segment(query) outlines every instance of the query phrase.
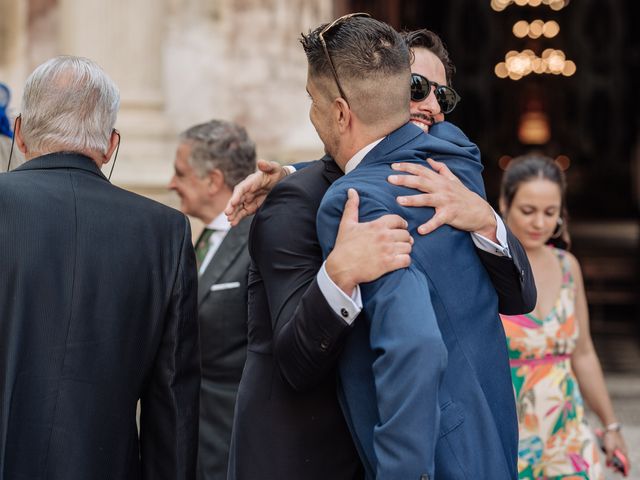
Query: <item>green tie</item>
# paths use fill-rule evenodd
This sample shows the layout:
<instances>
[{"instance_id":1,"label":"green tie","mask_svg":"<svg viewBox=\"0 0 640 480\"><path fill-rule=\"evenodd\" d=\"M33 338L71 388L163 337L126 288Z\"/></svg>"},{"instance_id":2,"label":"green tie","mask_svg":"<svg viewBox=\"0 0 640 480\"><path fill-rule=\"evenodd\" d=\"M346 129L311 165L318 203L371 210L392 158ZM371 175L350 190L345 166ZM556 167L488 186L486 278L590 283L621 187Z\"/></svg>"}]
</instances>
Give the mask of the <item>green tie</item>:
<instances>
[{"instance_id":1,"label":"green tie","mask_svg":"<svg viewBox=\"0 0 640 480\"><path fill-rule=\"evenodd\" d=\"M197 266L198 270L202 264L205 258L209 248L209 240L211 236L215 230L213 229L205 228L198 240L195 247L195 251Z\"/></svg>"}]
</instances>

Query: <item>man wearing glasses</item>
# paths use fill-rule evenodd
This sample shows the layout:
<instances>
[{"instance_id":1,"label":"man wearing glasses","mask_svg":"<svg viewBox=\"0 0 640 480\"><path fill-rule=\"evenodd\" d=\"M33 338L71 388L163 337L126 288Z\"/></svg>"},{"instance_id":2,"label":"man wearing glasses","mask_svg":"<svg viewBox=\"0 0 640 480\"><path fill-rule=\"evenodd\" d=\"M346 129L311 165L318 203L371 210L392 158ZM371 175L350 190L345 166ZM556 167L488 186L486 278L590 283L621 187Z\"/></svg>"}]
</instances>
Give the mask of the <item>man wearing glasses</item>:
<instances>
[{"instance_id":1,"label":"man wearing glasses","mask_svg":"<svg viewBox=\"0 0 640 480\"><path fill-rule=\"evenodd\" d=\"M305 364L298 369L306 374L306 383L285 374L285 380L297 390L304 389L307 393L299 393L286 385L264 403L251 396L256 387L245 379L245 392L253 401L237 412L235 433L244 440L237 443L237 456L231 464L230 478L252 478L246 465L253 465L262 478L331 478L344 479L361 478L362 473L355 472L353 462L346 461L345 453L354 454L353 448L346 448L345 429L342 422L335 423L336 402L333 382L318 381L318 372L333 376L332 368L344 342L344 333L338 326L347 324L340 318L336 321L321 308L322 300L315 298L317 304L312 306L308 295L303 300L288 324L290 330L304 332L315 320L328 340L322 348L314 348L315 342L311 336L298 335L299 343L291 350L306 348L303 362L291 355L281 358L274 366L276 371L291 370L290 363ZM316 196L318 203L329 183L330 158L322 162L311 163L306 174L275 190L257 218L268 218L273 228L270 244L281 242L283 233L278 231L277 218L286 218L287 227L297 234L301 227L306 235L315 235L315 207L304 198ZM437 204L437 221L457 222L459 227L471 230L476 226L486 229L495 237L496 228L494 214L482 198L466 189L444 166L435 179L428 177L419 179L418 187L439 188L448 202ZM532 283L529 266L517 241L511 248L517 259L496 256L479 251L499 293L501 309L523 312L530 310L535 303L535 288ZM252 175L238 186L226 211L234 224L245 214L255 212L269 190L284 174L276 163L259 162L262 171ZM285 431L272 432L279 438L271 442L251 426L255 421L280 425ZM433 35L443 50L438 52L430 39L420 45L443 59L448 57L437 36ZM436 117L440 112L433 95L427 96L431 116ZM283 402L290 409L275 415L271 403ZM293 256L303 250L300 241L291 243ZM411 103L411 111L429 111L417 101ZM446 80L429 71L419 71L426 77L430 76L445 84ZM415 205L425 201L434 202L433 196L408 200ZM424 93L425 85L416 84L414 99ZM310 214L309 226L303 227L307 219L300 214L308 210ZM331 182L342 174L333 167ZM314 409L307 413L303 406L312 402ZM266 256L269 246L256 253ZM453 106L445 104L443 110L449 113ZM436 228L431 219L427 228ZM308 446L303 443L305 439L311 439ZM240 464L244 470L233 470ZM265 284L274 279L264 278ZM262 419L268 415L269 422ZM317 421L308 422L310 417Z\"/></svg>"},{"instance_id":2,"label":"man wearing glasses","mask_svg":"<svg viewBox=\"0 0 640 480\"><path fill-rule=\"evenodd\" d=\"M536 304L536 291L528 261L520 243L505 225L486 200L469 189L447 168L446 164L427 159L430 167L409 163L396 163L391 168L411 175L391 175L388 180L394 184L419 190L428 195L416 194L398 197L398 201L404 206L435 208L435 215L417 229L421 235L427 234L444 224L471 232L479 256L488 270L499 297L499 312L529 312ZM455 68L440 37L428 28L401 33L412 53L410 118L412 123L429 133L429 127L442 120L454 110L461 98L451 86ZM276 183L295 171L311 163L283 166L278 163L258 160L258 170L236 186L225 210L232 225L236 225L244 218L255 213Z\"/></svg>"},{"instance_id":3,"label":"man wearing glasses","mask_svg":"<svg viewBox=\"0 0 640 480\"><path fill-rule=\"evenodd\" d=\"M498 319L498 299L468 234L445 225L429 235L415 238L411 266L388 274L361 287L365 318L355 323L339 360L340 394L345 415L368 477L384 479L409 478L516 478L517 422L504 335ZM456 128L444 122L429 126L435 135L426 136L409 121L408 103L411 79L409 51L400 35L387 25L364 16L352 15L303 36L302 42L309 64L307 89L312 99L310 118L329 153L346 173L328 189L318 210L317 233L324 254L332 250L347 190L355 188L361 195L360 214L365 221L391 212L404 216L413 232L433 211L398 207L397 197L409 193L406 188L391 186L387 181L390 166L399 162L421 164L429 155L441 159L473 192L484 194L478 149Z\"/></svg>"}]
</instances>

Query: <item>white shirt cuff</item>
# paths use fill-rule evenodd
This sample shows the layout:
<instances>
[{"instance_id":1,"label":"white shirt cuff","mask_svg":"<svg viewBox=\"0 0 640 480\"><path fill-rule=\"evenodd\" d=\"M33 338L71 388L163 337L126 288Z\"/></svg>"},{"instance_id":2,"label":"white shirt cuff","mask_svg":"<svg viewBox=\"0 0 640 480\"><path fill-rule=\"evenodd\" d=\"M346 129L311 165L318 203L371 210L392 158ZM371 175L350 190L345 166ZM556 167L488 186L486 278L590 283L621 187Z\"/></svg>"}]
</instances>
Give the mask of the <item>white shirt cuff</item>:
<instances>
[{"instance_id":1,"label":"white shirt cuff","mask_svg":"<svg viewBox=\"0 0 640 480\"><path fill-rule=\"evenodd\" d=\"M288 176L289 175L296 172L296 168L294 166L290 165L287 165L283 166L283 168L286 172Z\"/></svg>"},{"instance_id":2,"label":"white shirt cuff","mask_svg":"<svg viewBox=\"0 0 640 480\"><path fill-rule=\"evenodd\" d=\"M506 229L502 220L495 210L493 212L495 216L497 224L497 230L496 235L498 243L493 242L485 237L474 232L471 233L472 239L476 247L489 253L491 253L497 256L503 256L511 258L511 256L508 245Z\"/></svg>"},{"instance_id":3,"label":"white shirt cuff","mask_svg":"<svg viewBox=\"0 0 640 480\"><path fill-rule=\"evenodd\" d=\"M322 266L317 275L317 282L320 290L332 310L350 326L362 309L362 302L360 288L356 285L351 297L347 295L333 282L326 271L325 262L323 262Z\"/></svg>"}]
</instances>

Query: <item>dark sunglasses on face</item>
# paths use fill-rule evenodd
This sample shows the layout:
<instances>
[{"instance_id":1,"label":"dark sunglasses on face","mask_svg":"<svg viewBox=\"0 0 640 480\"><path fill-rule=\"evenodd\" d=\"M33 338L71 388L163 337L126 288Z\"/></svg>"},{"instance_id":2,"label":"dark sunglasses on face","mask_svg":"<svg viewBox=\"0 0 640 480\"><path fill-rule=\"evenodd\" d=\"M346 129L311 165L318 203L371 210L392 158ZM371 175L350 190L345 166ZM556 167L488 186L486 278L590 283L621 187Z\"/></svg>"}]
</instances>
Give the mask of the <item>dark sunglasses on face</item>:
<instances>
[{"instance_id":1,"label":"dark sunglasses on face","mask_svg":"<svg viewBox=\"0 0 640 480\"><path fill-rule=\"evenodd\" d=\"M435 88L434 93L437 101L441 109L442 113L447 114L452 112L461 98L455 90L448 86L438 84L417 73L411 74L411 100L415 102L420 102L427 98L430 94L433 86Z\"/></svg>"}]
</instances>

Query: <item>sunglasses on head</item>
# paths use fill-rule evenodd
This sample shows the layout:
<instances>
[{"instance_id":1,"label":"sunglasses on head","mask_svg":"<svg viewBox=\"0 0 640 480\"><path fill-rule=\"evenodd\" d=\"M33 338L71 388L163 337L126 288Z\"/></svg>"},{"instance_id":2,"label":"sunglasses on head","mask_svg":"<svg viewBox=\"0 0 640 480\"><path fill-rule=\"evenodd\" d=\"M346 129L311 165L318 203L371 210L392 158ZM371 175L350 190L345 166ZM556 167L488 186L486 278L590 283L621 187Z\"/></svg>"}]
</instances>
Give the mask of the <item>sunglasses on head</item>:
<instances>
[{"instance_id":1,"label":"sunglasses on head","mask_svg":"<svg viewBox=\"0 0 640 480\"><path fill-rule=\"evenodd\" d=\"M328 62L340 94L343 99L348 103L348 101L341 85L333 62L328 50L324 36L335 27L352 18L359 17L370 17L370 15L366 13L351 13L338 18L326 26L318 35L321 44L326 58Z\"/></svg>"},{"instance_id":2,"label":"sunglasses on head","mask_svg":"<svg viewBox=\"0 0 640 480\"><path fill-rule=\"evenodd\" d=\"M421 75L416 73L412 73L411 78L411 100L415 102L420 102L427 98L430 94L433 86L435 88L434 93L437 101L441 109L442 113L447 114L453 111L457 104L461 99L457 92L451 87L434 82Z\"/></svg>"}]
</instances>

